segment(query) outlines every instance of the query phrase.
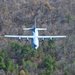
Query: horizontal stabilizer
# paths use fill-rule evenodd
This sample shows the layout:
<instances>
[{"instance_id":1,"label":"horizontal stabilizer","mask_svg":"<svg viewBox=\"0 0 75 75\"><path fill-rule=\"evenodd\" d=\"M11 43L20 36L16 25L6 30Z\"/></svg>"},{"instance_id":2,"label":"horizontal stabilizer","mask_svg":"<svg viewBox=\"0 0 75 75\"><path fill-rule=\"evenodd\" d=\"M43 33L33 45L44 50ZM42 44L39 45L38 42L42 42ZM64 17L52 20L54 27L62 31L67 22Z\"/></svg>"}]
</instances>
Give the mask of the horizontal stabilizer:
<instances>
[{"instance_id":1,"label":"horizontal stabilizer","mask_svg":"<svg viewBox=\"0 0 75 75\"><path fill-rule=\"evenodd\" d=\"M23 28L23 30L32 30L34 28Z\"/></svg>"},{"instance_id":2,"label":"horizontal stabilizer","mask_svg":"<svg viewBox=\"0 0 75 75\"><path fill-rule=\"evenodd\" d=\"M38 30L47 30L47 28L35 28Z\"/></svg>"}]
</instances>

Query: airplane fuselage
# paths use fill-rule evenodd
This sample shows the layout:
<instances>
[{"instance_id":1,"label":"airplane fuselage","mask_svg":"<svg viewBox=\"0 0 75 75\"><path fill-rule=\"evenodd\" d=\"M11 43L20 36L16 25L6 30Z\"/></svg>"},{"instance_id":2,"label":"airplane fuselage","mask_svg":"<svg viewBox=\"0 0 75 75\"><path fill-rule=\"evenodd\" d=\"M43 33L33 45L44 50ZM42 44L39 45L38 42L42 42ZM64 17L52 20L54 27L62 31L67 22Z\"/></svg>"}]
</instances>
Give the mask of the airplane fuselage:
<instances>
[{"instance_id":1,"label":"airplane fuselage","mask_svg":"<svg viewBox=\"0 0 75 75\"><path fill-rule=\"evenodd\" d=\"M34 38L32 38L32 45L34 49L37 49L39 46L39 41L37 37L38 36L38 32L37 28L33 28L32 31L32 36L33 34Z\"/></svg>"}]
</instances>

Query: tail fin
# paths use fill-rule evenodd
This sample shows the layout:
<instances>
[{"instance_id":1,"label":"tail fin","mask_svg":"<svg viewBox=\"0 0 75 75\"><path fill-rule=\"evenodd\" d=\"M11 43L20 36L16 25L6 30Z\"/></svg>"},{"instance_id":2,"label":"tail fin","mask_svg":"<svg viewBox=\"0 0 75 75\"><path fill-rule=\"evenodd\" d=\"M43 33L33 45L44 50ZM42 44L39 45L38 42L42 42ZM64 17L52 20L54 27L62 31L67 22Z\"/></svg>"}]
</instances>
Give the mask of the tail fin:
<instances>
[{"instance_id":1,"label":"tail fin","mask_svg":"<svg viewBox=\"0 0 75 75\"><path fill-rule=\"evenodd\" d=\"M35 17L34 24L34 28L23 28L23 30L31 30L35 28L38 30L47 30L47 28L36 28L36 19Z\"/></svg>"},{"instance_id":2,"label":"tail fin","mask_svg":"<svg viewBox=\"0 0 75 75\"><path fill-rule=\"evenodd\" d=\"M33 28L23 28L23 30L32 30ZM37 28L36 27L36 19L35 17L34 24L34 28Z\"/></svg>"},{"instance_id":3,"label":"tail fin","mask_svg":"<svg viewBox=\"0 0 75 75\"><path fill-rule=\"evenodd\" d=\"M36 17L35 20L34 26L35 25L34 27L36 28Z\"/></svg>"}]
</instances>

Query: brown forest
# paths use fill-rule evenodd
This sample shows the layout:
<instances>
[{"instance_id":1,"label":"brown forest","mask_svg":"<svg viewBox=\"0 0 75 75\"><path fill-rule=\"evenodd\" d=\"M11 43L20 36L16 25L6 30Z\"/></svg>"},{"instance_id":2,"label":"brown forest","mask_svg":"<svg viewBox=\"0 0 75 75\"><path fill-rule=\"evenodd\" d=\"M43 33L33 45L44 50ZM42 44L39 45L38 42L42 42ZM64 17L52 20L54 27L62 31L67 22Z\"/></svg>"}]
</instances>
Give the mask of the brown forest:
<instances>
[{"instance_id":1,"label":"brown forest","mask_svg":"<svg viewBox=\"0 0 75 75\"><path fill-rule=\"evenodd\" d=\"M75 75L75 22L75 0L0 0L0 75ZM49 40L51 39L45 39L43 42L42 39L39 39L40 43L40 47L36 50L34 50L31 46L31 39L28 40L28 41L25 39L21 39L20 41L17 39L12 38L8 38L2 37L7 34L16 35L31 35L31 32L29 31L24 31L23 28L32 27L34 26L34 20L36 16L37 22L37 27L46 28L47 28L47 31L41 31L40 30L39 35L66 35L67 37L68 38L59 39L55 39Z\"/></svg>"}]
</instances>

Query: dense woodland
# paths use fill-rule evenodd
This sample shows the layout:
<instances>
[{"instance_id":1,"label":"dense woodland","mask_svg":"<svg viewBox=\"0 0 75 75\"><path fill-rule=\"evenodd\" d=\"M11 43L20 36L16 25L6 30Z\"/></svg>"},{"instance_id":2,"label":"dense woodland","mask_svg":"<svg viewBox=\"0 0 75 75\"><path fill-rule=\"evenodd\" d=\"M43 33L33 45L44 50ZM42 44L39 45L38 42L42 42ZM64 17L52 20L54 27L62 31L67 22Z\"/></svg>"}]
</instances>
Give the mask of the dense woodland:
<instances>
[{"instance_id":1,"label":"dense woodland","mask_svg":"<svg viewBox=\"0 0 75 75\"><path fill-rule=\"evenodd\" d=\"M75 75L75 22L75 0L0 0L0 75ZM31 32L29 31L23 31L23 28L29 27L33 27L34 25L34 20L36 16L37 22L37 27L46 28L49 30L45 31L39 31L39 35L66 35L67 37L68 38L60 39L44 39L44 41L41 39L39 39L40 43L40 47L36 50L34 50L31 46L31 39L27 40L25 39L17 40L19 39L9 38L2 37L7 34L16 35L31 35Z\"/></svg>"}]
</instances>

